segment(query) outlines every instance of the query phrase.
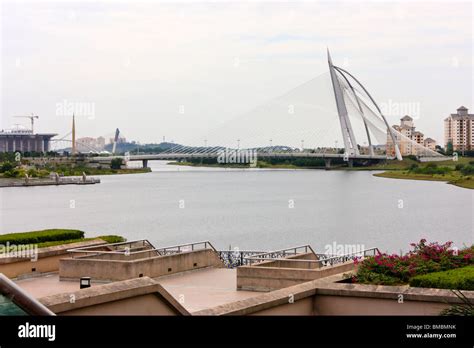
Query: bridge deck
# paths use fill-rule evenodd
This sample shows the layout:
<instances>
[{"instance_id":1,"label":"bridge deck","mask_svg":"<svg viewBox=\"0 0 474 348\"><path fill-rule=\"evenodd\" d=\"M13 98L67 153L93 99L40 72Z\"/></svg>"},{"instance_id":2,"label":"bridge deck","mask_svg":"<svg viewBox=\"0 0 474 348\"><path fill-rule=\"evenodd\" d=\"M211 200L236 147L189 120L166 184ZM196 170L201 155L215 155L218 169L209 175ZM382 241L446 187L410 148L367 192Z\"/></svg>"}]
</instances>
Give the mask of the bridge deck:
<instances>
[{"instance_id":1,"label":"bridge deck","mask_svg":"<svg viewBox=\"0 0 474 348\"><path fill-rule=\"evenodd\" d=\"M133 155L129 156L119 156L97 157L92 157L92 160L100 162L109 162L115 158L120 158L129 161L158 160L175 160L197 158L219 158L219 153L167 153L165 154ZM388 157L384 155L356 155L346 156L342 154L305 153L257 153L256 158L310 158L333 159L346 159L380 160L391 160L396 158L394 157Z\"/></svg>"}]
</instances>

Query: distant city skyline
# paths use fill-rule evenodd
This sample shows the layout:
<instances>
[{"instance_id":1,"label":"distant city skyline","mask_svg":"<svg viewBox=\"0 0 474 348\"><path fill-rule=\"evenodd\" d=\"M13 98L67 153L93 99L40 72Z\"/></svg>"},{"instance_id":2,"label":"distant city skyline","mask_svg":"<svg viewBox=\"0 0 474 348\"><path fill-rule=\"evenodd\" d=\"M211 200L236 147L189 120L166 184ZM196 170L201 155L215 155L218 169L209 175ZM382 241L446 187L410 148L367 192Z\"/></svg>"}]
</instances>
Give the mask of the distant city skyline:
<instances>
[{"instance_id":1,"label":"distant city skyline","mask_svg":"<svg viewBox=\"0 0 474 348\"><path fill-rule=\"evenodd\" d=\"M6 2L2 3L2 94L0 129L10 128L17 122L29 128L28 120L14 119L13 115L27 115L33 112L41 117L35 123L35 131L65 134L71 130L71 111L76 112L77 137L95 137L111 135L118 127L126 138L144 143L160 143L164 138L187 144L197 136L327 71L326 46L330 47L335 63L348 69L364 82L384 110L391 125L408 113L425 135L443 144L443 120L462 105L473 111L472 4L468 2L404 3L345 2L342 8L341 3L323 2L272 3L260 2L223 4L208 2L151 3L71 2Z\"/></svg>"}]
</instances>

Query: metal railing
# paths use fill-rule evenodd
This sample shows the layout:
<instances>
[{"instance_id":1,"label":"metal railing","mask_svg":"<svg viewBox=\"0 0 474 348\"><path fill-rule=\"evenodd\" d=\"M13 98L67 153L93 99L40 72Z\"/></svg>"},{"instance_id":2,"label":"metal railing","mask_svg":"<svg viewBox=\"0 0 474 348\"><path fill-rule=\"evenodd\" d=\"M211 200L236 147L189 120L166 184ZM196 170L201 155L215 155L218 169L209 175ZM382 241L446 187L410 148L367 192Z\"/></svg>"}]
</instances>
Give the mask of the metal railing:
<instances>
[{"instance_id":1,"label":"metal railing","mask_svg":"<svg viewBox=\"0 0 474 348\"><path fill-rule=\"evenodd\" d=\"M197 242L182 244L171 246L155 249L154 250L158 252L161 255L167 255L185 252L195 251L198 250L210 249L216 252L218 252L217 251L213 245L208 241L199 241L201 242Z\"/></svg>"},{"instance_id":2,"label":"metal railing","mask_svg":"<svg viewBox=\"0 0 474 348\"><path fill-rule=\"evenodd\" d=\"M203 241L170 246L159 248L155 248L148 240L144 239L142 240L136 240L127 242L123 242L85 247L74 248L68 250L72 255L72 257L83 258L90 258L99 257L106 255L121 255L128 256L146 253L156 253L156 256L163 256L206 249L210 249L217 252L213 245L208 241ZM92 250L105 247L110 248L111 246L113 250ZM80 254L77 256L73 255L75 254Z\"/></svg>"},{"instance_id":3,"label":"metal railing","mask_svg":"<svg viewBox=\"0 0 474 348\"><path fill-rule=\"evenodd\" d=\"M318 261L321 266L331 266L338 263L342 263L353 260L358 259L362 259L368 256L374 256L380 253L379 249L375 247L367 249L361 251L340 255L317 254L319 259Z\"/></svg>"},{"instance_id":4,"label":"metal railing","mask_svg":"<svg viewBox=\"0 0 474 348\"><path fill-rule=\"evenodd\" d=\"M66 251L74 258L84 258L93 256L97 256L109 254L125 254L136 253L136 251L132 251L139 249L143 252L143 248L148 248L144 251L150 251L155 248L148 240L144 239L140 240L137 240L122 242L81 247L69 249ZM111 250L97 250L102 249L105 247Z\"/></svg>"},{"instance_id":5,"label":"metal railing","mask_svg":"<svg viewBox=\"0 0 474 348\"><path fill-rule=\"evenodd\" d=\"M247 261L247 264L252 265L256 261L284 260L293 260L291 259L287 259L287 257L305 253L309 253L316 254L310 245L304 245L283 249L266 252L246 257Z\"/></svg>"},{"instance_id":6,"label":"metal railing","mask_svg":"<svg viewBox=\"0 0 474 348\"><path fill-rule=\"evenodd\" d=\"M243 250L220 250L217 251L220 258L223 262L227 268L235 268L240 266L249 264L248 257L265 253L265 251Z\"/></svg>"},{"instance_id":7,"label":"metal railing","mask_svg":"<svg viewBox=\"0 0 474 348\"><path fill-rule=\"evenodd\" d=\"M255 263L260 263L266 261L284 261L296 263L306 263L310 269L311 265L316 264L320 267L331 266L335 264L342 263L359 258L364 258L368 256L373 256L381 252L379 252L378 248L371 248L341 255L315 253L311 247L308 245L294 248L284 249L246 257L248 265L252 266ZM302 254L302 252L297 253L297 249L304 249L306 253L310 252L317 256L317 260L289 258L287 257L293 255ZM294 250L293 254L288 251Z\"/></svg>"},{"instance_id":8,"label":"metal railing","mask_svg":"<svg viewBox=\"0 0 474 348\"><path fill-rule=\"evenodd\" d=\"M66 250L71 254L73 258L80 258L99 259L105 255L115 255L134 256L146 253L152 253L156 254L146 257L163 256L208 249L215 251L227 268L233 268L245 265L251 266L257 263L261 263L265 261L284 261L296 263L306 263L308 268L314 268L313 265L323 267L345 262L359 258L364 258L368 256L373 256L380 252L377 248L371 248L341 255L321 253L316 253L310 245L304 245L283 249L271 251L243 250L218 250L208 241L202 241L175 245L166 247L156 248L146 239L123 242L82 247ZM312 253L316 259L305 259L291 258L291 256L302 255L303 254ZM102 250L105 247L110 250Z\"/></svg>"}]
</instances>

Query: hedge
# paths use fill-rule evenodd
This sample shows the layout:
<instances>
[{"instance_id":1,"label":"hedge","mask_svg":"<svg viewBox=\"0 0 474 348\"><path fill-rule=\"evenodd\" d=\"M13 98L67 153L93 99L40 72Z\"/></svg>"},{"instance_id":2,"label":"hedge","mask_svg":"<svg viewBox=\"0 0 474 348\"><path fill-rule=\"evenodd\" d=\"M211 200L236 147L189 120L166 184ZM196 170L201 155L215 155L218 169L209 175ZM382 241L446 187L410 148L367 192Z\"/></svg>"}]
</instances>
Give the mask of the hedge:
<instances>
[{"instance_id":1,"label":"hedge","mask_svg":"<svg viewBox=\"0 0 474 348\"><path fill-rule=\"evenodd\" d=\"M15 233L0 235L0 244L7 244L5 243L21 245L22 244L33 244L52 241L70 240L75 239L80 239L84 238L84 232L79 230L59 229L48 229L44 230L31 232Z\"/></svg>"},{"instance_id":2,"label":"hedge","mask_svg":"<svg viewBox=\"0 0 474 348\"><path fill-rule=\"evenodd\" d=\"M411 278L409 283L412 287L435 288L447 289L470 290L474 290L474 266L465 267L441 272L437 272L416 276Z\"/></svg>"},{"instance_id":3,"label":"hedge","mask_svg":"<svg viewBox=\"0 0 474 348\"><path fill-rule=\"evenodd\" d=\"M126 240L124 237L116 235L105 235L103 236L96 237L108 242L106 243L116 243L125 242Z\"/></svg>"}]
</instances>

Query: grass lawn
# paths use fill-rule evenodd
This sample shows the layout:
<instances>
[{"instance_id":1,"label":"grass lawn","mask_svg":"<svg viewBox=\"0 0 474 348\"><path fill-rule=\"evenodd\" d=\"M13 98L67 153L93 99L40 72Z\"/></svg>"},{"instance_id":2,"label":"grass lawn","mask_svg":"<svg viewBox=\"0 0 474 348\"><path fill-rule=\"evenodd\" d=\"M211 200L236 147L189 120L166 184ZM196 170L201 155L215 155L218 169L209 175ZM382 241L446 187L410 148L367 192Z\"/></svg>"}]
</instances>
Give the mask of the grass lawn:
<instances>
[{"instance_id":1,"label":"grass lawn","mask_svg":"<svg viewBox=\"0 0 474 348\"><path fill-rule=\"evenodd\" d=\"M381 173L375 174L373 176L388 178L400 179L417 180L440 181L446 182L450 184L464 188L470 189L474 189L474 176L464 176L458 171L453 171L449 173L443 175L439 174L419 174L413 173L407 170L402 170L400 171L389 171Z\"/></svg>"}]
</instances>

